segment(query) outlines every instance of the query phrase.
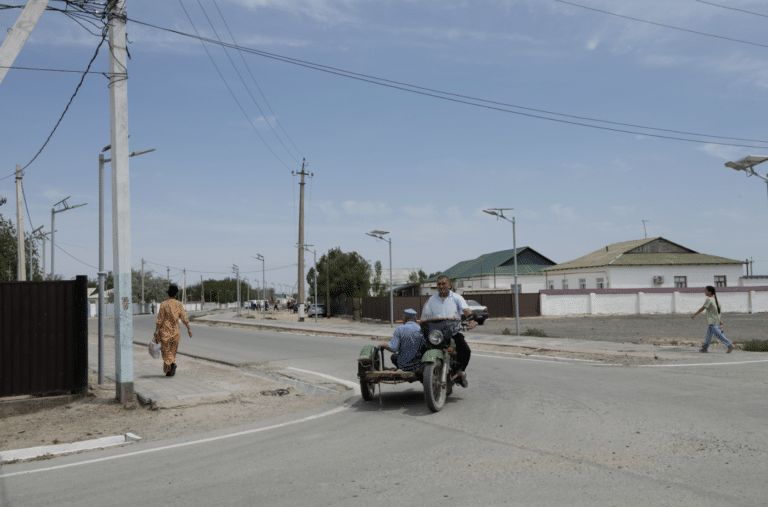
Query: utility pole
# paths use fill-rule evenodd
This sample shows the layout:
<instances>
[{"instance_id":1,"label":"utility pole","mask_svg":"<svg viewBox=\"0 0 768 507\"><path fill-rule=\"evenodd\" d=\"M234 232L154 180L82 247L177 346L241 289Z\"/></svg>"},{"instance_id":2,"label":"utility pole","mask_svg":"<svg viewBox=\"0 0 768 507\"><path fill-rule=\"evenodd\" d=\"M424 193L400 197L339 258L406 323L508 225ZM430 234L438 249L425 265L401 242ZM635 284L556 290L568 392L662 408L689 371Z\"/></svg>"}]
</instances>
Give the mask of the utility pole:
<instances>
[{"instance_id":1,"label":"utility pole","mask_svg":"<svg viewBox=\"0 0 768 507\"><path fill-rule=\"evenodd\" d=\"M647 233L645 223L650 220L642 220L644 229L645 238L647 239Z\"/></svg>"},{"instance_id":2,"label":"utility pole","mask_svg":"<svg viewBox=\"0 0 768 507\"><path fill-rule=\"evenodd\" d=\"M17 164L16 167L16 183L17 205L17 242L18 250L17 259L18 263L17 270L17 281L26 281L26 265L24 228L23 227L22 183L21 166Z\"/></svg>"},{"instance_id":3,"label":"utility pole","mask_svg":"<svg viewBox=\"0 0 768 507\"><path fill-rule=\"evenodd\" d=\"M133 340L133 318L131 266L130 199L128 128L126 34L125 25L126 21L125 0L112 0L109 4L108 18L109 22L109 69L112 181L113 259L115 315L115 367L116 393L119 403L132 403L134 399Z\"/></svg>"},{"instance_id":4,"label":"utility pole","mask_svg":"<svg viewBox=\"0 0 768 507\"><path fill-rule=\"evenodd\" d=\"M186 270L184 267L183 272L183 285L182 298L183 304L186 304Z\"/></svg>"},{"instance_id":5,"label":"utility pole","mask_svg":"<svg viewBox=\"0 0 768 507\"><path fill-rule=\"evenodd\" d=\"M49 0L29 0L26 6L19 17L0 48L0 82L2 82L9 69L13 64L17 56L48 5Z\"/></svg>"},{"instance_id":6,"label":"utility pole","mask_svg":"<svg viewBox=\"0 0 768 507\"><path fill-rule=\"evenodd\" d=\"M239 267L233 264L233 271L236 275L237 289L237 316L240 317L241 315L241 292L239 272Z\"/></svg>"},{"instance_id":7,"label":"utility pole","mask_svg":"<svg viewBox=\"0 0 768 507\"><path fill-rule=\"evenodd\" d=\"M169 273L170 269L171 268L167 267L167 281L169 286L170 284L170 277Z\"/></svg>"},{"instance_id":8,"label":"utility pole","mask_svg":"<svg viewBox=\"0 0 768 507\"><path fill-rule=\"evenodd\" d=\"M205 302L204 297L204 290L203 277L201 273L201 310L204 310L204 306Z\"/></svg>"},{"instance_id":9,"label":"utility pole","mask_svg":"<svg viewBox=\"0 0 768 507\"><path fill-rule=\"evenodd\" d=\"M145 298L144 283L144 260L142 257L141 262L141 291L142 297L141 295L142 314L144 311Z\"/></svg>"},{"instance_id":10,"label":"utility pole","mask_svg":"<svg viewBox=\"0 0 768 507\"><path fill-rule=\"evenodd\" d=\"M67 202L68 197L58 202L52 207L51 216L51 279L53 281L55 274L55 226L55 214L59 213L85 205L86 203L73 206L69 206ZM59 205L63 205L63 208L58 210L54 209Z\"/></svg>"},{"instance_id":11,"label":"utility pole","mask_svg":"<svg viewBox=\"0 0 768 507\"><path fill-rule=\"evenodd\" d=\"M31 232L29 236L30 241L29 264L29 278L32 282L34 272L33 263L32 246L32 242L39 234L43 227L42 225Z\"/></svg>"},{"instance_id":12,"label":"utility pole","mask_svg":"<svg viewBox=\"0 0 768 507\"><path fill-rule=\"evenodd\" d=\"M43 281L46 277L46 236L52 233L51 232L45 233L39 232L34 236L42 241L42 272L41 270Z\"/></svg>"},{"instance_id":13,"label":"utility pole","mask_svg":"<svg viewBox=\"0 0 768 507\"><path fill-rule=\"evenodd\" d=\"M303 323L304 319L305 290L304 287L304 252L303 248L299 248L298 255L298 297L299 321ZM313 177L313 174L305 172L305 159L303 159L301 172L297 174L301 175L300 186L300 202L299 225L299 236L298 241L299 245L304 245L304 194L305 176Z\"/></svg>"}]
</instances>

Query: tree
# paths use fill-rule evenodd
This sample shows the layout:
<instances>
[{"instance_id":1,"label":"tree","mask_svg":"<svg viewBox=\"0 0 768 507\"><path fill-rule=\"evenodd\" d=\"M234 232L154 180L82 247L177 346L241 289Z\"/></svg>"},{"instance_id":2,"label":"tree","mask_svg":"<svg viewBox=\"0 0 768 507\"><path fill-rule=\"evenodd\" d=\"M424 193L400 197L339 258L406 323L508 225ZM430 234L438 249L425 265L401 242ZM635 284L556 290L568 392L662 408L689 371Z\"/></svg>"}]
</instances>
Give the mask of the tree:
<instances>
[{"instance_id":1,"label":"tree","mask_svg":"<svg viewBox=\"0 0 768 507\"><path fill-rule=\"evenodd\" d=\"M421 269L419 269L418 272L414 272L409 275L409 282L413 284L417 283L421 283L425 282L428 278L427 274Z\"/></svg>"},{"instance_id":2,"label":"tree","mask_svg":"<svg viewBox=\"0 0 768 507\"><path fill-rule=\"evenodd\" d=\"M18 237L16 228L11 220L6 220L0 213L0 279L9 280L16 280L18 276ZM28 235L25 235L26 261L27 279L31 281L40 281L43 279L37 242ZM6 198L0 198L0 207L6 202ZM31 259L32 265L31 271L29 264Z\"/></svg>"},{"instance_id":3,"label":"tree","mask_svg":"<svg viewBox=\"0 0 768 507\"><path fill-rule=\"evenodd\" d=\"M382 266L381 261L377 260L374 265L374 272L375 270L374 280L372 284L372 289L373 295L379 297L383 297L387 295L387 284L382 282Z\"/></svg>"},{"instance_id":4,"label":"tree","mask_svg":"<svg viewBox=\"0 0 768 507\"><path fill-rule=\"evenodd\" d=\"M307 278L310 292L314 293L315 283L317 283L318 298L323 300L329 289L331 299L343 297L368 297L370 293L372 272L370 264L356 252L344 253L338 247L330 250L319 259L317 277L314 268L310 268Z\"/></svg>"}]
</instances>

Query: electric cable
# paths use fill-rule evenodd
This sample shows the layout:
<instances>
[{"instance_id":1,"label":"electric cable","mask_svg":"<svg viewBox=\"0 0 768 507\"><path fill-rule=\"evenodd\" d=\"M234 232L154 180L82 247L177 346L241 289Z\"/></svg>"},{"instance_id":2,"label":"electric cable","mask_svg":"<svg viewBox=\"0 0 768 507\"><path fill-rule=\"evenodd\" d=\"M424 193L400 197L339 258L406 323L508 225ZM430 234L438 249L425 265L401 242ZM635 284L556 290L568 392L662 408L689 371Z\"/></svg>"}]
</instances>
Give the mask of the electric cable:
<instances>
[{"instance_id":1,"label":"electric cable","mask_svg":"<svg viewBox=\"0 0 768 507\"><path fill-rule=\"evenodd\" d=\"M275 122L278 125L298 154L303 157L303 156L296 146L279 121L276 114L275 114L265 96L246 61L240 49L237 50L237 51L250 75L260 94L273 116ZM228 24L221 11L216 0L212 0L217 9L235 45L238 45L230 29Z\"/></svg>"},{"instance_id":2,"label":"electric cable","mask_svg":"<svg viewBox=\"0 0 768 507\"><path fill-rule=\"evenodd\" d=\"M693 30L655 22L618 14L578 4L562 0L554 0L554 1L565 4L613 16L640 22L662 27L690 33L724 40L761 47L768 48L768 45L721 36Z\"/></svg>"},{"instance_id":3,"label":"electric cable","mask_svg":"<svg viewBox=\"0 0 768 507\"><path fill-rule=\"evenodd\" d=\"M72 255L62 248L61 247L61 246L57 244L54 246L78 262L92 268L97 270L98 272L98 268L78 259Z\"/></svg>"},{"instance_id":4,"label":"electric cable","mask_svg":"<svg viewBox=\"0 0 768 507\"><path fill-rule=\"evenodd\" d=\"M204 38L200 37L197 29L181 0L179 2L186 15L202 44L212 63L238 106L255 132L262 142L274 156L285 168L290 170L290 168L272 149L266 142L256 128L248 115L245 111L221 72L215 62L212 56L205 45ZM208 40L215 44L223 45L225 43L219 42Z\"/></svg>"},{"instance_id":5,"label":"electric cable","mask_svg":"<svg viewBox=\"0 0 768 507\"><path fill-rule=\"evenodd\" d=\"M630 124L547 111L466 96L375 77L304 61L249 48L239 47L244 51L251 54L348 78L412 93L477 107L528 117L602 130L687 142L764 149L764 146L760 146L676 137L594 125L520 112L491 106L486 104L493 104L520 109L536 111L554 115L636 128L718 139L723 139L762 143L768 143L768 141L716 135L704 134ZM129 19L133 22L161 30L192 38L196 38L214 44L221 44L236 47L227 43L219 43L213 40L162 27L141 21ZM476 104L467 100L475 100L485 104ZM459 97L469 99L461 100L450 97Z\"/></svg>"},{"instance_id":6,"label":"electric cable","mask_svg":"<svg viewBox=\"0 0 768 507\"><path fill-rule=\"evenodd\" d=\"M24 67L13 66L0 66L0 68L4 68L18 70L40 71L53 72L70 73L74 73L83 74L85 71L79 70L53 69ZM109 78L109 72L90 71L86 71L85 73L90 74L99 74Z\"/></svg>"},{"instance_id":7,"label":"electric cable","mask_svg":"<svg viewBox=\"0 0 768 507\"><path fill-rule=\"evenodd\" d=\"M758 13L737 8L722 5L702 0L695 0L695 1L706 4L718 7L725 9L728 9L757 16L764 17L768 18L768 15Z\"/></svg>"}]
</instances>

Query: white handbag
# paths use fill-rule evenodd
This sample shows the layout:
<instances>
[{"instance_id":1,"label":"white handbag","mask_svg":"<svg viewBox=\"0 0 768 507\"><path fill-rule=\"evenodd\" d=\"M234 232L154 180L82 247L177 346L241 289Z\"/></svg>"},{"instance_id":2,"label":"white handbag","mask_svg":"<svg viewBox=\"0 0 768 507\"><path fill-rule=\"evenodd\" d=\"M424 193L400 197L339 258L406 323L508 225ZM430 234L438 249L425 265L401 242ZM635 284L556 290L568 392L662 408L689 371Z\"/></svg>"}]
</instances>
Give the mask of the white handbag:
<instances>
[{"instance_id":1,"label":"white handbag","mask_svg":"<svg viewBox=\"0 0 768 507\"><path fill-rule=\"evenodd\" d=\"M161 344L153 341L150 341L148 349L149 353L152 357L156 359L160 357L161 353Z\"/></svg>"}]
</instances>

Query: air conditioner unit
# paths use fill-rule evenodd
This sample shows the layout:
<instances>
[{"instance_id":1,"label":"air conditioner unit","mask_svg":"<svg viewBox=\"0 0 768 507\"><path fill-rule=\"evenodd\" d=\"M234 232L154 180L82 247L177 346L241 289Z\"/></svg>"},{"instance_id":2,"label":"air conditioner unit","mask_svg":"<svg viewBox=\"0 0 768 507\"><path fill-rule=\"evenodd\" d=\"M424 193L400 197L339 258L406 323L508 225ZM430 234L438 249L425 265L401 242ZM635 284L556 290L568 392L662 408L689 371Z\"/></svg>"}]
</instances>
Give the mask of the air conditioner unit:
<instances>
[{"instance_id":1,"label":"air conditioner unit","mask_svg":"<svg viewBox=\"0 0 768 507\"><path fill-rule=\"evenodd\" d=\"M664 277L662 276L654 276L653 279L653 283L656 284L663 284L664 280Z\"/></svg>"}]
</instances>

